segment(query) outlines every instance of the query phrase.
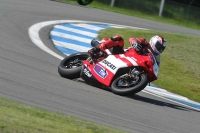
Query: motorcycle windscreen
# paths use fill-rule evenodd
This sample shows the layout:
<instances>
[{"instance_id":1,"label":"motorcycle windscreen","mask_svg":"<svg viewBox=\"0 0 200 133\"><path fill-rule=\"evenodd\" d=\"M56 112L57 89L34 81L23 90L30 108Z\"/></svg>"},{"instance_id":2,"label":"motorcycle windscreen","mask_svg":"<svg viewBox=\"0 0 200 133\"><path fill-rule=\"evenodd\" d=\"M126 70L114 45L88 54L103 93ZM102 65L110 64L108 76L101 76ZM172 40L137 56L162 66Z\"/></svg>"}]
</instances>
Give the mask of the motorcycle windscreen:
<instances>
[{"instance_id":1,"label":"motorcycle windscreen","mask_svg":"<svg viewBox=\"0 0 200 133\"><path fill-rule=\"evenodd\" d=\"M153 71L153 72L156 77L157 79L158 77L158 70L159 68L156 60L154 56L152 54L150 57L152 63Z\"/></svg>"}]
</instances>

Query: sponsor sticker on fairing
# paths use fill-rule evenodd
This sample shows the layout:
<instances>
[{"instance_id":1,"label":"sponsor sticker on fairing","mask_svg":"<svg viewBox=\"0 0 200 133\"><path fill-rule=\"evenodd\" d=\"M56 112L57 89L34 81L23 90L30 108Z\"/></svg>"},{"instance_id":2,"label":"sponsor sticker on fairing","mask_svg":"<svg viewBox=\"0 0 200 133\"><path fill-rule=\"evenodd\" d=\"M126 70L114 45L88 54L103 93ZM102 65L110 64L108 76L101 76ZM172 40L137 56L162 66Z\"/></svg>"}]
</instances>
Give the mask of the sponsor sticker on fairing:
<instances>
[{"instance_id":1,"label":"sponsor sticker on fairing","mask_svg":"<svg viewBox=\"0 0 200 133\"><path fill-rule=\"evenodd\" d=\"M113 70L117 69L116 68L116 66L109 62L110 61L104 60L101 62L103 63L107 66Z\"/></svg>"},{"instance_id":2,"label":"sponsor sticker on fairing","mask_svg":"<svg viewBox=\"0 0 200 133\"><path fill-rule=\"evenodd\" d=\"M108 74L106 70L102 67L100 65L96 64L94 68L94 70L96 73L98 75L103 78L107 78L106 77Z\"/></svg>"},{"instance_id":3,"label":"sponsor sticker on fairing","mask_svg":"<svg viewBox=\"0 0 200 133\"><path fill-rule=\"evenodd\" d=\"M91 76L92 78L92 74L90 74L90 73L85 67L83 71L85 74L86 75L90 78Z\"/></svg>"}]
</instances>

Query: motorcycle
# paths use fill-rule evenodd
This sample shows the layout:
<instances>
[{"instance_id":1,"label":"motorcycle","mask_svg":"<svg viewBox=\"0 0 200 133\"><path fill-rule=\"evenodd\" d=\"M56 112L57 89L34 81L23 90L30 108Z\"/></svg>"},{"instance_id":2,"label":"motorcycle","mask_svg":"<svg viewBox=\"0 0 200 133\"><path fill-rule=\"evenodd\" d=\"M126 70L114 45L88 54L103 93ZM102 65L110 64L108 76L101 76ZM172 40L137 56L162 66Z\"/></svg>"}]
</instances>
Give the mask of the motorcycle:
<instances>
[{"instance_id":1,"label":"motorcycle","mask_svg":"<svg viewBox=\"0 0 200 133\"><path fill-rule=\"evenodd\" d=\"M150 51L147 55L141 55L134 49L132 47L125 49L123 54L112 54L108 48L104 51L97 49L98 52L96 54L92 55L87 52L82 52L73 54L64 58L60 63L58 67L58 71L61 76L65 78L72 79L81 78L88 84L96 86L103 87L110 89L114 93L118 95L131 95L139 92L145 88L147 84L157 79L158 75L158 65L154 56Z\"/></svg>"}]
</instances>

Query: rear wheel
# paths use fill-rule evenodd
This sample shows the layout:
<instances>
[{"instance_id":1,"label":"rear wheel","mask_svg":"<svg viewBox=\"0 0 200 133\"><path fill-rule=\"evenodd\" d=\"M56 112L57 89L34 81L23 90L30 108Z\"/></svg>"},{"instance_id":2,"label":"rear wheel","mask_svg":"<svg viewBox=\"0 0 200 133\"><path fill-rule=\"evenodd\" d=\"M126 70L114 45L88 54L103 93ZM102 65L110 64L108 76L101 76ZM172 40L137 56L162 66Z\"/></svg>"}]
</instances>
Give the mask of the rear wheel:
<instances>
[{"instance_id":1,"label":"rear wheel","mask_svg":"<svg viewBox=\"0 0 200 133\"><path fill-rule=\"evenodd\" d=\"M119 95L129 95L134 94L144 89L148 83L148 79L146 74L145 73L141 73L137 75L134 75L134 78L129 76L128 74L123 75L117 78L112 82L111 87L112 92Z\"/></svg>"},{"instance_id":2,"label":"rear wheel","mask_svg":"<svg viewBox=\"0 0 200 133\"><path fill-rule=\"evenodd\" d=\"M58 72L61 76L66 78L71 79L79 78L80 76L80 74L82 66L82 61L87 59L89 56L89 54L85 52L80 52L82 53L71 54L73 55L68 56L60 62L59 66L58 67Z\"/></svg>"}]
</instances>

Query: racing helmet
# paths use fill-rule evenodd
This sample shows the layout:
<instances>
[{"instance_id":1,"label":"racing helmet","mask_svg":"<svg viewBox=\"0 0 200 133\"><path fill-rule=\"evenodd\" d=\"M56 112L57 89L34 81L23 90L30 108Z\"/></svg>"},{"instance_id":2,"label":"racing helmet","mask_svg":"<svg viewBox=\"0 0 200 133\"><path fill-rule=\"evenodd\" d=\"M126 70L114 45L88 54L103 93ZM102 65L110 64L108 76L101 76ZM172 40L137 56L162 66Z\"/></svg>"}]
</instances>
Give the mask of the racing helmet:
<instances>
[{"instance_id":1,"label":"racing helmet","mask_svg":"<svg viewBox=\"0 0 200 133\"><path fill-rule=\"evenodd\" d=\"M166 41L162 36L156 35L154 36L150 39L149 45L150 43L149 47L152 53L156 55L156 56L162 53L164 50L166 46Z\"/></svg>"}]
</instances>

